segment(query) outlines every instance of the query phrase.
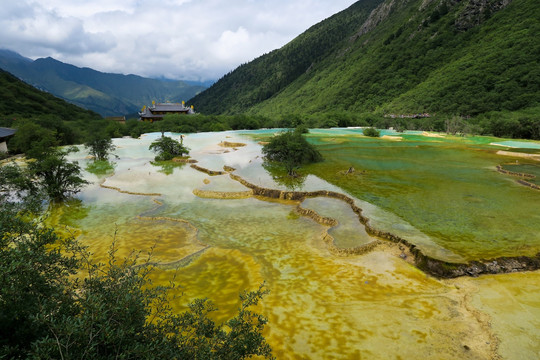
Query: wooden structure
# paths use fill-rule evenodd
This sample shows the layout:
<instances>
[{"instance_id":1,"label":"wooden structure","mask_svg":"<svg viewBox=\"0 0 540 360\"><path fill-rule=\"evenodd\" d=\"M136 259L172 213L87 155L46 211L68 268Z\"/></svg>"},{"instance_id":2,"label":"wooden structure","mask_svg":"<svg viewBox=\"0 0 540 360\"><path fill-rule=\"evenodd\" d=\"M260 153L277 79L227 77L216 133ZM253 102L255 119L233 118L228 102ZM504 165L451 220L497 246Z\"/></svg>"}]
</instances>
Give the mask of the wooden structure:
<instances>
[{"instance_id":1,"label":"wooden structure","mask_svg":"<svg viewBox=\"0 0 540 360\"><path fill-rule=\"evenodd\" d=\"M17 129L15 129L0 127L0 152L8 153L7 143L6 142L8 137L9 137L15 134L16 130Z\"/></svg>"},{"instance_id":2,"label":"wooden structure","mask_svg":"<svg viewBox=\"0 0 540 360\"><path fill-rule=\"evenodd\" d=\"M144 121L148 121L152 122L162 120L165 115L172 114L194 114L193 106L187 108L184 104L184 102L180 103L157 103L153 102L152 106L146 107L145 105L140 113L139 111L140 120Z\"/></svg>"}]
</instances>

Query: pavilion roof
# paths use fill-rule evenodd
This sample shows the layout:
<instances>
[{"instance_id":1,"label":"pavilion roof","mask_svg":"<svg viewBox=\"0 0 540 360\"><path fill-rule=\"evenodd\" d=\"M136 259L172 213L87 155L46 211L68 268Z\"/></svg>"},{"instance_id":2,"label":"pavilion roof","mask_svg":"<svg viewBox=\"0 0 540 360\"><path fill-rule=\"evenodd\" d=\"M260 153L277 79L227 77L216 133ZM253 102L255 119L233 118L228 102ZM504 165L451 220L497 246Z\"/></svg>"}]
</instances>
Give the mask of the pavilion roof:
<instances>
[{"instance_id":1,"label":"pavilion roof","mask_svg":"<svg viewBox=\"0 0 540 360\"><path fill-rule=\"evenodd\" d=\"M150 107L151 112L152 111L185 111L189 110L189 108L179 103L159 103Z\"/></svg>"},{"instance_id":2,"label":"pavilion roof","mask_svg":"<svg viewBox=\"0 0 540 360\"><path fill-rule=\"evenodd\" d=\"M7 128L3 127L0 127L0 138L2 138L10 136L16 133L16 129Z\"/></svg>"}]
</instances>

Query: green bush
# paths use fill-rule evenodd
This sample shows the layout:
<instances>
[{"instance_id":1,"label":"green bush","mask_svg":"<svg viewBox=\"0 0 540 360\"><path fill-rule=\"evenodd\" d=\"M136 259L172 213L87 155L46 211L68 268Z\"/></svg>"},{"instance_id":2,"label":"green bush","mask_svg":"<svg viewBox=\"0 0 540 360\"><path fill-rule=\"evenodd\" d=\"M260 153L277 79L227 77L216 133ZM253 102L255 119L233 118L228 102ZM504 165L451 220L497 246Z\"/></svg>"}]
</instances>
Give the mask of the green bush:
<instances>
[{"instance_id":1,"label":"green bush","mask_svg":"<svg viewBox=\"0 0 540 360\"><path fill-rule=\"evenodd\" d=\"M156 161L164 161L171 160L175 157L184 155L189 153L189 148L185 147L182 143L169 137L163 136L153 142L148 148L159 154L155 158Z\"/></svg>"},{"instance_id":2,"label":"green bush","mask_svg":"<svg viewBox=\"0 0 540 360\"><path fill-rule=\"evenodd\" d=\"M266 292L261 285L256 291L243 293L237 315L222 325L215 325L210 315L218 309L209 300L196 300L189 305L189 310L180 314L174 314L168 303L170 287L153 287L150 282L151 266L147 263L139 266L136 256L121 261L116 258L114 244L111 248L107 265L92 262L90 255L73 239L60 239L53 230L42 225L21 220L9 206L2 206L0 212L0 291L0 358L19 359L194 359L245 359L255 355L271 358L271 349L262 334L267 319L251 310Z\"/></svg>"},{"instance_id":3,"label":"green bush","mask_svg":"<svg viewBox=\"0 0 540 360\"><path fill-rule=\"evenodd\" d=\"M240 305L235 316L223 324L215 325L211 314L218 309L209 301L203 298L193 301L186 312L179 314L174 313L169 303L174 285L157 287L151 284L150 276L152 269L149 258L144 262L134 256L121 260L116 257L115 242L111 246L107 263L95 263L89 253L73 238L60 238L56 231L37 221L28 220L28 211L39 211L43 200L31 192L15 192L20 198L13 201L13 191L30 185L33 181L15 165L0 167L1 178L11 180L0 182L0 296L0 359L9 359L245 359L257 355L271 360L271 349L262 335L267 319L251 310L267 292L261 285L257 290L240 294ZM30 208L26 204L38 205Z\"/></svg>"},{"instance_id":4,"label":"green bush","mask_svg":"<svg viewBox=\"0 0 540 360\"><path fill-rule=\"evenodd\" d=\"M283 164L290 176L297 176L296 171L301 165L315 162L322 161L322 156L310 142L309 144L302 134L302 129L300 126L297 131L288 131L272 138L268 144L264 145L262 151L267 161L274 161Z\"/></svg>"},{"instance_id":5,"label":"green bush","mask_svg":"<svg viewBox=\"0 0 540 360\"><path fill-rule=\"evenodd\" d=\"M84 144L89 151L89 152L96 160L105 161L108 159L110 153L116 149L116 146L114 145L110 136L103 132L96 132L94 136Z\"/></svg>"},{"instance_id":6,"label":"green bush","mask_svg":"<svg viewBox=\"0 0 540 360\"><path fill-rule=\"evenodd\" d=\"M365 136L372 137L379 137L380 135L380 131L374 128L370 127L371 128L367 128L363 129L363 133Z\"/></svg>"}]
</instances>

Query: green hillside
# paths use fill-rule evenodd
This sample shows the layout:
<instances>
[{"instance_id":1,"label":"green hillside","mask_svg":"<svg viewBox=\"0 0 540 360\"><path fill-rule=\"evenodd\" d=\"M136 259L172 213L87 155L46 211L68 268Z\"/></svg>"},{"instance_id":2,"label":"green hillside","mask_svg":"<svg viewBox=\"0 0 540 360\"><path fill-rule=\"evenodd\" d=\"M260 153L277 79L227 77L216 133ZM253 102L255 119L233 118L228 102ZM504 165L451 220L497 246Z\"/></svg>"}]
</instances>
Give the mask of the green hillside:
<instances>
[{"instance_id":1,"label":"green hillside","mask_svg":"<svg viewBox=\"0 0 540 360\"><path fill-rule=\"evenodd\" d=\"M382 0L378 1L359 1L349 8L313 27L284 47L240 67L190 101L202 113L227 114L244 112L275 117L283 114L366 113L388 114L433 113L472 116L494 111L514 111L538 106L540 101L540 2L533 0ZM298 58L306 59L292 71L285 71L297 64ZM313 39L328 39L325 46Z\"/></svg>"},{"instance_id":2,"label":"green hillside","mask_svg":"<svg viewBox=\"0 0 540 360\"><path fill-rule=\"evenodd\" d=\"M187 100L206 88L204 86L191 84L181 81L171 81L151 79L133 75L128 75L104 73L88 68L81 68L68 64L63 63L52 58L43 58L33 61L7 50L0 50L0 68L10 72L31 85L85 108L93 110L104 116L131 114L139 110L144 105L150 104L152 100L161 101L176 101Z\"/></svg>"},{"instance_id":3,"label":"green hillside","mask_svg":"<svg viewBox=\"0 0 540 360\"><path fill-rule=\"evenodd\" d=\"M6 71L0 70L0 118L4 121L10 121L4 125L10 125L13 118L31 118L52 115L66 121L77 120L89 120L102 118L100 115L92 111L83 109L75 105L71 104L48 93L39 90L25 83Z\"/></svg>"},{"instance_id":4,"label":"green hillside","mask_svg":"<svg viewBox=\"0 0 540 360\"><path fill-rule=\"evenodd\" d=\"M274 96L295 81L303 74L310 71L315 65L339 50L340 43L344 36L353 32L363 23L370 13L382 0L364 0L356 3L347 10L337 14L314 26L281 49L273 51L237 68L232 72L226 75L207 90L196 96L189 101L201 112L211 114L232 114L242 112Z\"/></svg>"}]
</instances>

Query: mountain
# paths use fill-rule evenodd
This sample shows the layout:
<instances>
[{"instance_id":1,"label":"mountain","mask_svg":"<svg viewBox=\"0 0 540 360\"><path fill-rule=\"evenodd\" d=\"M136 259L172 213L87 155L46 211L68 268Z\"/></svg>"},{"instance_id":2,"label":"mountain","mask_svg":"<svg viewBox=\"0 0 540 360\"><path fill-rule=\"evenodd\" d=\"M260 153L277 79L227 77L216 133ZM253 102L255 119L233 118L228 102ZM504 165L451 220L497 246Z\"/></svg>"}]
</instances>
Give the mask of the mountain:
<instances>
[{"instance_id":1,"label":"mountain","mask_svg":"<svg viewBox=\"0 0 540 360\"><path fill-rule=\"evenodd\" d=\"M84 109L58 98L46 92L41 91L25 83L6 71L0 70L0 113L3 118L8 117L12 117L16 118L20 117L27 118L52 114L64 120L90 120L102 118L100 115L92 111Z\"/></svg>"},{"instance_id":2,"label":"mountain","mask_svg":"<svg viewBox=\"0 0 540 360\"><path fill-rule=\"evenodd\" d=\"M282 48L260 57L226 75L207 90L189 100L200 112L211 114L232 114L242 112L271 116L294 113L317 114L336 112L364 113L368 112L401 114L431 112L472 116L493 111L512 111L540 105L540 2L536 0L363 0L312 27Z\"/></svg>"},{"instance_id":3,"label":"mountain","mask_svg":"<svg viewBox=\"0 0 540 360\"><path fill-rule=\"evenodd\" d=\"M119 115L133 113L154 100L159 101L185 101L206 88L201 85L194 85L181 81L170 81L151 79L133 75L127 75L104 73L88 68L81 68L61 62L52 58L41 58L33 61L9 50L0 50L0 67L39 89L49 92L54 95L82 107L93 110L104 116Z\"/></svg>"}]
</instances>

